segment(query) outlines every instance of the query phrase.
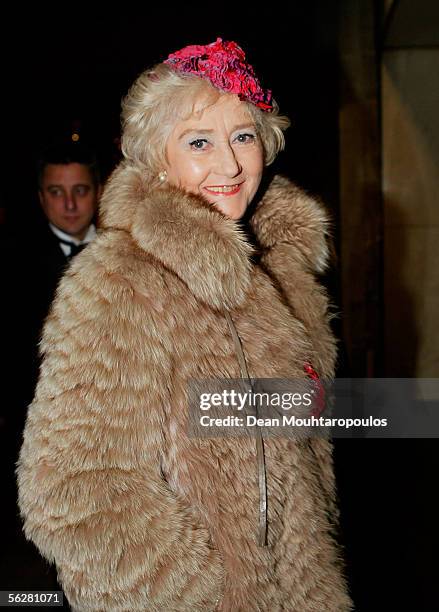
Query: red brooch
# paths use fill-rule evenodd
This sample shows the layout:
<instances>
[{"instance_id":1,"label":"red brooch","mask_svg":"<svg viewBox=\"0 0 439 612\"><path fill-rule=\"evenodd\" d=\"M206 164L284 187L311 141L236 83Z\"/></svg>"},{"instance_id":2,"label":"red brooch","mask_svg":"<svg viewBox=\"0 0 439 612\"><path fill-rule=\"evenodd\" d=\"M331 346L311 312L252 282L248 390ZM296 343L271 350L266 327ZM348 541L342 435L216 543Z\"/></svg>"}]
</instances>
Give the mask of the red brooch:
<instances>
[{"instance_id":1,"label":"red brooch","mask_svg":"<svg viewBox=\"0 0 439 612\"><path fill-rule=\"evenodd\" d=\"M304 365L304 369L309 378L313 379L314 385L314 391L315 397L313 410L311 414L317 418L321 415L325 408L325 390L323 385L317 373L310 363L306 362Z\"/></svg>"}]
</instances>

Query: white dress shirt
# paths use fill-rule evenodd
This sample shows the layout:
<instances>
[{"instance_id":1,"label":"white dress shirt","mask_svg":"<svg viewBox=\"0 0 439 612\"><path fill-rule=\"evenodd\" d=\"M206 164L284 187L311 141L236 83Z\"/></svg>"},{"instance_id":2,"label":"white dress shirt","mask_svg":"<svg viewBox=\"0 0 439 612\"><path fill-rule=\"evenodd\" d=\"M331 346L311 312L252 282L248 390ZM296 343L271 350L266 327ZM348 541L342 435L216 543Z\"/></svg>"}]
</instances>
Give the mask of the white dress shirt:
<instances>
[{"instance_id":1,"label":"white dress shirt","mask_svg":"<svg viewBox=\"0 0 439 612\"><path fill-rule=\"evenodd\" d=\"M95 238L96 234L96 228L94 224L90 224L86 234L82 240L79 240L63 231L58 228L51 223L48 224L51 230L60 241L59 245L63 252L66 257L69 257L71 250L68 244L65 244L65 242L69 242L77 246L87 244Z\"/></svg>"}]
</instances>

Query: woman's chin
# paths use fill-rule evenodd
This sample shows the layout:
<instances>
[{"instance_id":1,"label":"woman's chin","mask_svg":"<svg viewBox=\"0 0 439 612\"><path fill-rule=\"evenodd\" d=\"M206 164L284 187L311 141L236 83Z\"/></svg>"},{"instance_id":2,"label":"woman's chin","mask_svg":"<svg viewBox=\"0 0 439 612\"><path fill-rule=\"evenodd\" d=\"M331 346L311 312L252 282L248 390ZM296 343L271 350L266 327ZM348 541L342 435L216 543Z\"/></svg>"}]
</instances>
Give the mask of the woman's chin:
<instances>
[{"instance_id":1,"label":"woman's chin","mask_svg":"<svg viewBox=\"0 0 439 612\"><path fill-rule=\"evenodd\" d=\"M241 218L246 210L242 210L242 206L233 205L232 203L220 201L213 203L214 207L225 216L233 220L237 220Z\"/></svg>"}]
</instances>

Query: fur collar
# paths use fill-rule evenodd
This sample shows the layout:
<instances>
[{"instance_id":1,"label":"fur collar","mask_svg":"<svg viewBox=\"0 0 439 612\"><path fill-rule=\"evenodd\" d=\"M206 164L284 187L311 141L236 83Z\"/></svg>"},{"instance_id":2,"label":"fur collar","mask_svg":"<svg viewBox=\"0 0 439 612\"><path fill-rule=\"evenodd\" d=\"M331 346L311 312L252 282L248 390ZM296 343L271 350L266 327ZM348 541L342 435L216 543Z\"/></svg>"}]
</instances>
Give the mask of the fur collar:
<instances>
[{"instance_id":1,"label":"fur collar","mask_svg":"<svg viewBox=\"0 0 439 612\"><path fill-rule=\"evenodd\" d=\"M105 189L100 208L101 227L123 229L129 232L140 248L147 252L182 279L197 298L217 309L233 309L243 303L250 284L251 260L252 249L236 222L226 218L199 197L187 194L175 188L151 188L140 168L123 163L114 172ZM290 244L295 256L305 265L316 271L320 271L326 266L327 250L325 238L327 219L322 207L285 178L276 176L257 206L250 222L257 239L263 249L270 249L278 242Z\"/></svg>"}]
</instances>

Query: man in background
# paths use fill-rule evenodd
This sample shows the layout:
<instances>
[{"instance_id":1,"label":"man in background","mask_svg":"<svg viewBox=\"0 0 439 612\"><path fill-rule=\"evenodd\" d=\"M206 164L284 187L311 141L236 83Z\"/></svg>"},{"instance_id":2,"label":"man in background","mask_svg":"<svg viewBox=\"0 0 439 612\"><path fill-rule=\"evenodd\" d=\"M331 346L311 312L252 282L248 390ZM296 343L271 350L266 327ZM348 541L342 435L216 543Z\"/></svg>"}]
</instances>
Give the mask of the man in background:
<instances>
[{"instance_id":1,"label":"man in background","mask_svg":"<svg viewBox=\"0 0 439 612\"><path fill-rule=\"evenodd\" d=\"M34 209L25 208L19 197L14 203L15 224L3 228L1 237L0 260L2 285L1 312L3 359L0 423L0 438L1 483L4 499L1 510L2 523L7 526L7 537L4 546L5 554L0 564L0 588L30 588L39 589L56 588L56 580L33 546L25 542L17 512L14 467L21 441L28 405L32 401L40 363L38 348L41 332L59 281L71 259L93 239L96 233L95 218L101 190L99 169L94 151L79 143L68 143L49 147L44 151L37 164L38 183ZM28 566L24 583L22 575L24 565ZM35 210L39 198L40 211Z\"/></svg>"},{"instance_id":2,"label":"man in background","mask_svg":"<svg viewBox=\"0 0 439 612\"><path fill-rule=\"evenodd\" d=\"M39 367L38 344L42 328L59 281L70 260L94 238L96 231L94 221L101 191L99 170L96 156L92 150L82 144L69 142L52 146L44 151L38 162L38 195L43 215L34 220L31 214L23 214L17 227L8 230L1 251L1 264L5 293L2 310L2 319L7 328L6 337L10 364L13 368L12 377L20 376L20 401L15 388L13 400L22 402L14 411L14 418L24 419L27 405L32 399Z\"/></svg>"},{"instance_id":3,"label":"man in background","mask_svg":"<svg viewBox=\"0 0 439 612\"><path fill-rule=\"evenodd\" d=\"M101 191L99 171L96 158L92 151L77 143L53 147L45 151L38 162L38 176L39 198L42 209L47 219L49 228L52 234L52 241L46 245L62 268L75 255L95 237L96 231L93 221L95 216Z\"/></svg>"},{"instance_id":4,"label":"man in background","mask_svg":"<svg viewBox=\"0 0 439 612\"><path fill-rule=\"evenodd\" d=\"M38 345L42 328L59 281L71 259L93 239L96 233L94 222L101 190L99 169L96 156L92 150L79 143L69 142L51 146L42 153L37 165L38 195L42 213L38 216L24 210L14 228L7 228L0 253L4 296L2 302L2 320L8 365L7 397L4 406L4 419L15 429L20 431L25 419L27 406L32 399L39 368Z\"/></svg>"}]
</instances>

